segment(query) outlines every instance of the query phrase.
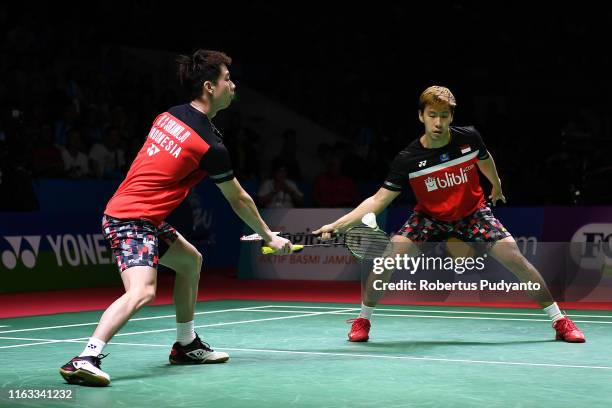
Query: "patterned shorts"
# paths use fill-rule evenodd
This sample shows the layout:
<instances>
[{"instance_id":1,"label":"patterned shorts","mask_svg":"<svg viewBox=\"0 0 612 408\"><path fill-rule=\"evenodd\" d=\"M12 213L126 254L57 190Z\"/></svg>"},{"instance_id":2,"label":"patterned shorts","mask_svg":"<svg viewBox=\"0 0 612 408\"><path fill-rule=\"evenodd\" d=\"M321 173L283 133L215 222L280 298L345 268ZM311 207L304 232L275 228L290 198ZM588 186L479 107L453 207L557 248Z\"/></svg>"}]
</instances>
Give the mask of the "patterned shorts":
<instances>
[{"instance_id":1,"label":"patterned shorts","mask_svg":"<svg viewBox=\"0 0 612 408\"><path fill-rule=\"evenodd\" d=\"M457 221L448 222L435 219L421 212L414 212L407 221L397 233L407 238L416 243L435 242L443 242L453 237L465 242L487 243L483 249L489 249L495 242L511 235L501 223L501 222L494 217L489 207L484 207L477 210L471 214Z\"/></svg>"},{"instance_id":2,"label":"patterned shorts","mask_svg":"<svg viewBox=\"0 0 612 408\"><path fill-rule=\"evenodd\" d=\"M122 272L126 269L135 266L146 266L157 268L159 259L178 238L178 234L175 228L165 222L158 227L145 220L137 219L122 220L104 214L102 221L102 225L103 233L110 246L120 272Z\"/></svg>"}]
</instances>

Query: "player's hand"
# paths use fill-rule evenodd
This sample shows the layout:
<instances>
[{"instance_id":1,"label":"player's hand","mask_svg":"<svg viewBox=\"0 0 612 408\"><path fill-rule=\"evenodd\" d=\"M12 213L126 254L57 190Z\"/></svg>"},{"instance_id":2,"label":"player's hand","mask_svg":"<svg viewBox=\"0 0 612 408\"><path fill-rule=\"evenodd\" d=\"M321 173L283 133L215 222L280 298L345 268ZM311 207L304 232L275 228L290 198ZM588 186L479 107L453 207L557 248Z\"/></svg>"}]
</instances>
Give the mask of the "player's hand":
<instances>
[{"instance_id":1,"label":"player's hand","mask_svg":"<svg viewBox=\"0 0 612 408\"><path fill-rule=\"evenodd\" d=\"M269 247L275 250L274 255L285 255L291 253L292 246L291 242L287 239L279 236L275 236L265 244Z\"/></svg>"},{"instance_id":2,"label":"player's hand","mask_svg":"<svg viewBox=\"0 0 612 408\"><path fill-rule=\"evenodd\" d=\"M332 239L332 234L337 233L338 233L338 231L334 226L333 224L327 224L314 231L313 232L314 235L322 235L318 238L322 241L327 241L331 239Z\"/></svg>"},{"instance_id":3,"label":"player's hand","mask_svg":"<svg viewBox=\"0 0 612 408\"><path fill-rule=\"evenodd\" d=\"M506 203L506 199L502 192L501 188L499 188L493 187L489 196L489 200L490 199L493 206L496 206L496 201L501 200L504 204Z\"/></svg>"}]
</instances>

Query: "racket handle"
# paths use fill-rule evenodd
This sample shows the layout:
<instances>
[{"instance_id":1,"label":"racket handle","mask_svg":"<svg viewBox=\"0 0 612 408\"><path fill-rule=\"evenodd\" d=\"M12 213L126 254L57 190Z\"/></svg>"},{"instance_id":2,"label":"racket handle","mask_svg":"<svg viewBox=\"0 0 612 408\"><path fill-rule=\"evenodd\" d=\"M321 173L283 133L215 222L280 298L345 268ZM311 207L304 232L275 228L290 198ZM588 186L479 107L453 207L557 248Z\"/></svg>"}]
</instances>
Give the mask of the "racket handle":
<instances>
[{"instance_id":1,"label":"racket handle","mask_svg":"<svg viewBox=\"0 0 612 408\"><path fill-rule=\"evenodd\" d=\"M273 248L265 246L261 248L261 253L265 255L272 254L276 252ZM297 252L301 251L304 247L304 245L292 245L291 252Z\"/></svg>"}]
</instances>

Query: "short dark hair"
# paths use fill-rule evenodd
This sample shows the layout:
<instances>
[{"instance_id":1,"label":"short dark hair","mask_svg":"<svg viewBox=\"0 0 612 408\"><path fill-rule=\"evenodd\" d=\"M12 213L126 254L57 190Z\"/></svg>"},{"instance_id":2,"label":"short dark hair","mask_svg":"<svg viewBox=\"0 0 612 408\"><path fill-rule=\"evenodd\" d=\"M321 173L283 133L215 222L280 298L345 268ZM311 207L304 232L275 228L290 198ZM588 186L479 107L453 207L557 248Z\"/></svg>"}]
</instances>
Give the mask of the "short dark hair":
<instances>
[{"instance_id":1,"label":"short dark hair","mask_svg":"<svg viewBox=\"0 0 612 408\"><path fill-rule=\"evenodd\" d=\"M221 65L230 66L232 59L223 52L210 50L199 49L191 56L183 55L179 55L176 60L178 66L177 72L179 80L189 94L190 98L195 99L202 95L204 82L209 81L216 84L221 72Z\"/></svg>"}]
</instances>

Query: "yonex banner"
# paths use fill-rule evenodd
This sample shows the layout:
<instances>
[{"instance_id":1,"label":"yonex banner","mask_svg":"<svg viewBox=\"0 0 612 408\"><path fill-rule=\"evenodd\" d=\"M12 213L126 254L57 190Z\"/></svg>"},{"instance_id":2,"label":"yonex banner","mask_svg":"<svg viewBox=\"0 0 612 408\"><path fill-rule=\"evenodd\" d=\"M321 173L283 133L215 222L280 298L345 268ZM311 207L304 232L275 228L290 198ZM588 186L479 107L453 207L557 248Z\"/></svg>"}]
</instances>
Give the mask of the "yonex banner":
<instances>
[{"instance_id":1,"label":"yonex banner","mask_svg":"<svg viewBox=\"0 0 612 408\"><path fill-rule=\"evenodd\" d=\"M77 214L0 214L0 292L28 291L118 285L121 281L112 260L110 251L101 232L100 217Z\"/></svg>"}]
</instances>

